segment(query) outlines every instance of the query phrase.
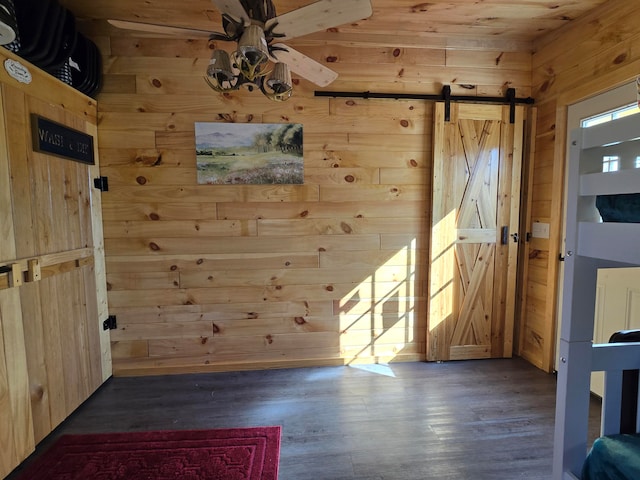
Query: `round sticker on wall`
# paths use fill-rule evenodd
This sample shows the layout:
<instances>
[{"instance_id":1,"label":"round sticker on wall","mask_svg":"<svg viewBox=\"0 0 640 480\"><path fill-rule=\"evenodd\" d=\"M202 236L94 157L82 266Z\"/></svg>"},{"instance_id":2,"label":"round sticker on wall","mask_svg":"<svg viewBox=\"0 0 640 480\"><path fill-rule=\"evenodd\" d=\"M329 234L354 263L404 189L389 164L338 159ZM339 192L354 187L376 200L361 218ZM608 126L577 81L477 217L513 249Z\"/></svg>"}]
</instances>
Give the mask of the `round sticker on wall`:
<instances>
[{"instance_id":1,"label":"round sticker on wall","mask_svg":"<svg viewBox=\"0 0 640 480\"><path fill-rule=\"evenodd\" d=\"M10 76L19 82L27 84L30 84L32 80L31 72L23 65L19 62L11 59L6 59L4 63L5 69Z\"/></svg>"}]
</instances>

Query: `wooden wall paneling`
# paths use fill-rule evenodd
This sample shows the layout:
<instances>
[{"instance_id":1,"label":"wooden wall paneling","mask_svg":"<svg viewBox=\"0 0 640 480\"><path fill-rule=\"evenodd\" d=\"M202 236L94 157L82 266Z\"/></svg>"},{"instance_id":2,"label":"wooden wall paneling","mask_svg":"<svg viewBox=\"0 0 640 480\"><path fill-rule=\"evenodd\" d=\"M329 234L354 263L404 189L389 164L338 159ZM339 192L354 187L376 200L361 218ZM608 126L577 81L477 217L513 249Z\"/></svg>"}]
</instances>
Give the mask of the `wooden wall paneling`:
<instances>
[{"instance_id":1,"label":"wooden wall paneling","mask_svg":"<svg viewBox=\"0 0 640 480\"><path fill-rule=\"evenodd\" d=\"M273 104L258 94L239 91L222 96L210 91L201 78L208 61L204 41L169 40L96 28L95 35L110 35L110 51L105 51L106 88L100 96L100 158L103 173L111 178L112 191L102 194L110 311L118 315L120 327L113 341L114 370L118 375L345 363L355 361L423 359L425 354L426 274L420 267L426 261L428 213L430 209L432 124L431 103L422 101L315 98L311 82L298 80L294 97L284 104ZM370 43L339 46L331 42L302 39L293 47L330 61L341 76L331 89L439 93L443 83L453 83L456 93L503 95L504 85L516 86L523 97L531 91L529 54L493 49L474 57L479 45L447 55L446 43L424 48L417 44L397 46L388 36L385 46ZM198 121L274 123L291 122L304 124L305 185L296 186L196 185L193 123ZM472 66L464 65L464 58L475 58Z\"/></svg>"},{"instance_id":2,"label":"wooden wall paneling","mask_svg":"<svg viewBox=\"0 0 640 480\"><path fill-rule=\"evenodd\" d=\"M373 282L373 278L363 283L344 283L336 282L328 284L296 285L240 286L233 286L179 289L163 289L147 290L143 297L140 291L111 291L109 297L114 307L137 307L144 306L151 307L159 305L180 305L228 303L233 301L247 303L257 298L271 302L306 301L308 296L318 300L332 301L337 298L341 299L345 296L361 298L365 300L373 298L372 290L378 295L384 295L393 291L398 286L397 282ZM410 282L409 286L414 288L414 283Z\"/></svg>"},{"instance_id":3,"label":"wooden wall paneling","mask_svg":"<svg viewBox=\"0 0 640 480\"><path fill-rule=\"evenodd\" d=\"M503 51L501 50L495 51L477 51L448 49L446 52L446 65L452 67L497 69L526 71L531 68L531 53L526 51L514 52Z\"/></svg>"},{"instance_id":4,"label":"wooden wall paneling","mask_svg":"<svg viewBox=\"0 0 640 480\"><path fill-rule=\"evenodd\" d=\"M504 335L502 339L502 348L505 357L511 357L514 351L517 295L517 281L522 278L520 270L518 269L519 255L521 249L523 232L520 213L522 206L522 190L523 178L522 174L525 152L525 108L516 106L514 125L509 124L513 132L512 149L511 183L510 198L505 199L505 204L508 200L509 210L508 215L510 230L518 235L516 241L509 243L507 258L507 267L508 273L506 281L506 292L514 292L515 295L506 294L505 318L513 320L505 322ZM505 113L504 121L506 126L508 120Z\"/></svg>"},{"instance_id":5,"label":"wooden wall paneling","mask_svg":"<svg viewBox=\"0 0 640 480\"><path fill-rule=\"evenodd\" d=\"M212 95L210 90L203 94L196 94L189 92L177 95L139 94L119 91L115 93L104 92L100 96L100 112L111 112L136 113L142 112L159 113L182 113L205 114L210 115L209 121L224 121L225 119L246 117L246 121L250 121L250 117L255 117L259 111L271 112L289 115L298 112L303 114L326 113L328 109L328 99L319 100L308 96L303 96L292 98L284 105L279 104L269 104L257 106L251 102L242 102L233 96L223 97Z\"/></svg>"},{"instance_id":6,"label":"wooden wall paneling","mask_svg":"<svg viewBox=\"0 0 640 480\"><path fill-rule=\"evenodd\" d=\"M514 351L518 356L522 356L524 339L525 326L528 320L527 303L527 286L529 279L530 266L529 257L529 246L532 238L528 238L532 229L532 195L536 150L535 145L538 128L537 120L538 116L538 107L531 107L527 113L525 136L523 164L521 202L522 207L520 216L521 220L521 234L525 236L521 241L518 263L519 267L516 306L514 345Z\"/></svg>"},{"instance_id":7,"label":"wooden wall paneling","mask_svg":"<svg viewBox=\"0 0 640 480\"><path fill-rule=\"evenodd\" d=\"M566 106L616 87L626 83L632 82L637 78L637 74L640 69L640 59L636 59L631 62L626 62L619 67L611 66L611 68L596 75L587 76L583 82L571 88L564 90L557 98L558 103Z\"/></svg>"},{"instance_id":8,"label":"wooden wall paneling","mask_svg":"<svg viewBox=\"0 0 640 480\"><path fill-rule=\"evenodd\" d=\"M127 93L134 94L136 89L136 80L135 75L113 75L103 74L101 93Z\"/></svg>"},{"instance_id":9,"label":"wooden wall paneling","mask_svg":"<svg viewBox=\"0 0 640 480\"><path fill-rule=\"evenodd\" d=\"M211 203L216 202L263 202L306 201L317 200L319 195L319 187L314 185L301 185L297 186L283 185L256 186L250 189L244 186L236 185L229 185L222 189L204 185L189 184L182 186L177 185L165 186L146 186L141 190L140 185L134 186L122 186L117 189L117 198L107 194L102 200L106 206L112 203L121 203L136 204L141 201L145 203L182 202L194 203L201 202Z\"/></svg>"},{"instance_id":10,"label":"wooden wall paneling","mask_svg":"<svg viewBox=\"0 0 640 480\"><path fill-rule=\"evenodd\" d=\"M153 131L172 132L187 132L193 136L195 130L194 125L195 122L208 122L220 120L219 115L213 115L209 112L167 112L137 111L132 113L114 112L101 112L99 124L100 128L114 132L125 132L131 129L131 125L142 125L146 128ZM248 115L240 115L236 112L234 118L235 122L251 122L252 118ZM283 112L279 112L281 115L273 114L279 121L275 123L281 123ZM131 148L128 144L120 143L119 148ZM191 155L188 160L195 160ZM190 147L195 149L195 143ZM188 142L185 147L189 145Z\"/></svg>"},{"instance_id":11,"label":"wooden wall paneling","mask_svg":"<svg viewBox=\"0 0 640 480\"><path fill-rule=\"evenodd\" d=\"M273 219L297 219L301 218L312 219L340 217L360 219L386 217L418 218L424 215L424 203L418 200L412 201L398 201L382 203L373 201L367 202L299 202L284 204L255 202L251 203L220 203L216 205L218 214L220 219L258 219L262 220ZM422 175L421 169L415 174Z\"/></svg>"},{"instance_id":12,"label":"wooden wall paneling","mask_svg":"<svg viewBox=\"0 0 640 480\"><path fill-rule=\"evenodd\" d=\"M588 59L574 68L562 73L555 73L539 88L547 87L540 97L545 98L550 92L553 96L568 93L573 96L577 93L570 91L575 87L579 88L578 91L588 95L591 88L585 88L584 82L576 82L576 78L590 79L590 83L599 84L603 90L618 85L611 82L617 75L612 75L612 71L622 68L626 69L628 73L627 78L633 76L633 72L637 72L639 63L635 49L640 36L640 34L628 41L627 46L616 44L608 50L599 53L596 57ZM547 67L552 71L554 67Z\"/></svg>"},{"instance_id":13,"label":"wooden wall paneling","mask_svg":"<svg viewBox=\"0 0 640 480\"><path fill-rule=\"evenodd\" d=\"M339 278L341 283L351 282L356 283L372 275L376 276L376 282L401 282L406 281L406 265L378 265L374 267L363 267L357 268L352 266L347 270L339 268L341 266L316 268L290 268L278 270L273 269L267 270L253 270L249 271L239 270L220 271L216 272L207 271L197 272L187 271L179 274L179 286L183 288L204 288L208 286L216 287L220 286L269 285L311 285L315 283L331 283L334 279ZM133 280L139 288L144 289L144 280L137 281ZM133 285L121 284L121 289L136 289Z\"/></svg>"},{"instance_id":14,"label":"wooden wall paneling","mask_svg":"<svg viewBox=\"0 0 640 480\"><path fill-rule=\"evenodd\" d=\"M240 320L275 319L286 317L296 318L300 317L304 318L309 316L324 317L334 315L334 301L305 301L281 302L240 303L187 305L171 305L144 307L114 308L113 312L123 319L124 324L133 325L151 323L170 323L174 321L185 323L189 322L206 321L214 322ZM254 322L259 325L259 321Z\"/></svg>"},{"instance_id":15,"label":"wooden wall paneling","mask_svg":"<svg viewBox=\"0 0 640 480\"><path fill-rule=\"evenodd\" d=\"M132 148L154 148L156 135L154 131L145 131L130 129L125 131L110 132L106 130L100 136L100 146L107 148L115 148L121 145L126 145Z\"/></svg>"},{"instance_id":16,"label":"wooden wall paneling","mask_svg":"<svg viewBox=\"0 0 640 480\"><path fill-rule=\"evenodd\" d=\"M330 150L325 148L321 150L312 150L305 155L305 164L317 168L338 168L342 167L371 168L414 169L418 168L423 169L431 169L432 151L413 151L409 150L389 152L390 151L369 150L365 149L361 150Z\"/></svg>"},{"instance_id":17,"label":"wooden wall paneling","mask_svg":"<svg viewBox=\"0 0 640 480\"><path fill-rule=\"evenodd\" d=\"M186 237L198 237L241 236L253 236L257 235L258 225L256 220L220 220L216 221L182 220L159 220L157 221L137 221L115 222L105 222L104 233L107 238L134 238L144 236L177 238Z\"/></svg>"},{"instance_id":18,"label":"wooden wall paneling","mask_svg":"<svg viewBox=\"0 0 640 480\"><path fill-rule=\"evenodd\" d=\"M128 359L148 359L149 355L148 340L121 341L117 340L112 340L111 351L112 359L120 361L120 360L125 361Z\"/></svg>"},{"instance_id":19,"label":"wooden wall paneling","mask_svg":"<svg viewBox=\"0 0 640 480\"><path fill-rule=\"evenodd\" d=\"M398 31L390 32L358 32L343 30L327 32L317 32L295 40L297 46L305 44L313 45L326 43L338 46L351 45L356 47L389 46L396 48L442 49L457 50L484 51L524 52L531 51L532 45L531 41L514 38L503 38L497 39L486 37L479 38L472 36L445 36L439 31L426 31L424 25L417 31L411 32L411 35L398 35Z\"/></svg>"},{"instance_id":20,"label":"wooden wall paneling","mask_svg":"<svg viewBox=\"0 0 640 480\"><path fill-rule=\"evenodd\" d=\"M554 62L553 72L561 73L578 65L577 58L586 60L592 58L602 51L618 44L636 35L637 31L633 18L637 12L637 5L623 0L609 1L573 22L570 27L563 29L541 37L535 41L534 69L534 78L538 79L547 71L552 71L546 66ZM565 48L568 44L572 48ZM615 35L610 34L615 31Z\"/></svg>"},{"instance_id":21,"label":"wooden wall paneling","mask_svg":"<svg viewBox=\"0 0 640 480\"><path fill-rule=\"evenodd\" d=\"M432 8L422 10L412 9L408 2L401 2L390 7L388 4L380 8L376 8L376 14L380 14L387 22L389 32L399 21L408 31L419 30L424 30L428 25L432 31L437 25L438 29L451 33L456 32L462 33L467 32L463 28L468 25L464 21L465 15L469 15L476 20L475 24L483 26L512 37L519 27L532 24L551 30L566 25L570 18L575 17L575 6L571 5L562 6L562 14L554 15L552 22L548 22L549 8L546 4L536 3L518 4L515 10L513 5L499 2L494 2L496 18L478 17L472 3L455 3L455 9L452 8L450 3L435 2ZM597 5L597 2L589 2L593 4Z\"/></svg>"},{"instance_id":22,"label":"wooden wall paneling","mask_svg":"<svg viewBox=\"0 0 640 480\"><path fill-rule=\"evenodd\" d=\"M471 69L464 67L446 67L432 68L428 82L424 81L424 66L399 66L390 72L373 64L368 65L358 64L335 64L331 67L340 74L332 88L341 89L350 84L359 84L365 77L367 82L390 83L394 81L410 84L424 82L427 86L426 91L430 93L441 91L442 85L456 84L461 85L481 85L485 88L492 86L499 87L503 84L495 83L496 79L501 77L518 91L526 90L531 85L531 78L525 70L502 70L500 77L496 77L495 69L489 68L485 69L479 68Z\"/></svg>"},{"instance_id":23,"label":"wooden wall paneling","mask_svg":"<svg viewBox=\"0 0 640 480\"><path fill-rule=\"evenodd\" d=\"M359 98L333 98L329 97L330 101L329 106L329 113L333 116L367 118L367 117L380 116L389 119L414 119L423 121L430 125L430 120L432 119L431 102L415 99L379 99L373 98L369 99Z\"/></svg>"},{"instance_id":24,"label":"wooden wall paneling","mask_svg":"<svg viewBox=\"0 0 640 480\"><path fill-rule=\"evenodd\" d=\"M559 277L559 265L558 261L562 251L563 241L563 214L565 175L564 162L555 161L554 164L553 181L551 186L552 196L550 218L549 262L547 274L546 318L557 318L558 302L557 296ZM556 331L554 322L548 322L543 333L543 337L548 340L543 344L542 361L542 370L550 371L554 368L555 360L555 337ZM559 159L563 158L566 146L567 135L566 127L556 133L556 148L554 152L554 158ZM559 108L557 112L556 124L566 126L566 108Z\"/></svg>"},{"instance_id":25,"label":"wooden wall paneling","mask_svg":"<svg viewBox=\"0 0 640 480\"><path fill-rule=\"evenodd\" d=\"M108 167L116 165L122 165L142 167L152 167L160 165L168 167L179 167L185 164L192 164L194 160L192 152L186 151L159 151L155 149L131 149L123 147L110 149L104 148L100 148L100 163L102 167Z\"/></svg>"},{"instance_id":26,"label":"wooden wall paneling","mask_svg":"<svg viewBox=\"0 0 640 480\"><path fill-rule=\"evenodd\" d=\"M192 58L205 55L209 50L208 39L202 38L198 39L164 38L154 38L135 36L114 36L110 37L110 54L114 56L141 57L175 57ZM229 42L218 42L222 48Z\"/></svg>"},{"instance_id":27,"label":"wooden wall paneling","mask_svg":"<svg viewBox=\"0 0 640 480\"><path fill-rule=\"evenodd\" d=\"M199 238L169 238L149 237L129 239L113 238L105 238L105 245L106 249L116 255L204 255L223 253L240 255L246 253L268 254L273 253L284 254L289 252L309 254L320 249L324 251L346 251L366 249L377 250L380 246L380 236L373 234L323 235L298 237L292 236L268 237L209 237L206 242Z\"/></svg>"},{"instance_id":28,"label":"wooden wall paneling","mask_svg":"<svg viewBox=\"0 0 640 480\"><path fill-rule=\"evenodd\" d=\"M114 203L105 205L102 210L103 222L145 221L150 220L156 221L161 220L180 220L186 218L198 219L202 221L215 220L218 216L218 204L214 202L207 203L188 202L184 203L173 203L161 204L157 203L139 204L134 204Z\"/></svg>"},{"instance_id":29,"label":"wooden wall paneling","mask_svg":"<svg viewBox=\"0 0 640 480\"><path fill-rule=\"evenodd\" d=\"M529 283L523 356L546 371L554 368L555 326L557 314L557 294L558 256L561 251L561 223L566 140L566 109L568 105L636 78L640 62L640 52L636 47L640 33L633 20L640 11L640 6L619 0L611 0L565 28L537 40L533 61L534 94L538 105L538 126L532 206L532 219L551 224L550 240L532 242L529 250L530 260Z\"/></svg>"},{"instance_id":30,"label":"wooden wall paneling","mask_svg":"<svg viewBox=\"0 0 640 480\"><path fill-rule=\"evenodd\" d=\"M305 268L318 267L319 262L318 253L314 252L291 252L287 253L219 254L167 255L148 257L144 256L134 257L125 255L119 256L111 256L107 258L107 264L109 275L121 273L134 272L138 273L149 272L171 272L187 270L196 271L215 271L239 269L243 270L249 267L258 269L281 268Z\"/></svg>"},{"instance_id":31,"label":"wooden wall paneling","mask_svg":"<svg viewBox=\"0 0 640 480\"><path fill-rule=\"evenodd\" d=\"M375 219L340 218L330 219L280 219L258 220L258 233L262 236L297 235L303 236L319 234L321 235L328 234L344 235L382 233L409 233L424 234L426 228L424 220L420 218L403 218L383 217Z\"/></svg>"},{"instance_id":32,"label":"wooden wall paneling","mask_svg":"<svg viewBox=\"0 0 640 480\"><path fill-rule=\"evenodd\" d=\"M635 76L638 70L639 53L636 47L639 33L633 20L638 10L638 6L623 0L611 0L576 21L569 27L537 40L533 61L534 86L537 98L543 103L556 97L565 97L559 104L566 105L613 87Z\"/></svg>"},{"instance_id":33,"label":"wooden wall paneling","mask_svg":"<svg viewBox=\"0 0 640 480\"><path fill-rule=\"evenodd\" d=\"M424 200L424 188L420 185L367 185L356 190L348 186L336 185L327 185L320 188L320 200L325 202L344 201L369 201L382 200L393 201L397 200L404 201L415 201Z\"/></svg>"},{"instance_id":34,"label":"wooden wall paneling","mask_svg":"<svg viewBox=\"0 0 640 480\"><path fill-rule=\"evenodd\" d=\"M118 184L123 185L175 185L176 182L187 183L194 182L195 178L195 173L192 167L173 167L163 166L162 168L136 167L123 168L105 167L101 169L102 175L109 177L109 184L114 186Z\"/></svg>"},{"instance_id":35,"label":"wooden wall paneling","mask_svg":"<svg viewBox=\"0 0 640 480\"><path fill-rule=\"evenodd\" d=\"M520 354L529 361L540 368L548 371L554 367L548 356L550 350L555 351L555 330L548 336L549 329L555 329L555 317L553 307L547 302L556 303L557 292L553 287L556 281L547 274L554 267L549 260L551 255L550 241L546 239L532 238L528 246L528 263L525 294L526 300L525 319L521 326L520 345ZM534 141L535 156L531 158L533 172L529 200L531 204L531 222L541 222L551 224L553 192L553 175L550 182L548 176L549 168L553 172L557 171L554 146L556 129L545 128L538 131ZM538 118L545 118L550 105L546 104L538 107ZM544 171L544 175L535 174ZM549 125L548 121L542 125ZM562 215L558 211L557 216ZM550 289L554 293L548 293Z\"/></svg>"}]
</instances>

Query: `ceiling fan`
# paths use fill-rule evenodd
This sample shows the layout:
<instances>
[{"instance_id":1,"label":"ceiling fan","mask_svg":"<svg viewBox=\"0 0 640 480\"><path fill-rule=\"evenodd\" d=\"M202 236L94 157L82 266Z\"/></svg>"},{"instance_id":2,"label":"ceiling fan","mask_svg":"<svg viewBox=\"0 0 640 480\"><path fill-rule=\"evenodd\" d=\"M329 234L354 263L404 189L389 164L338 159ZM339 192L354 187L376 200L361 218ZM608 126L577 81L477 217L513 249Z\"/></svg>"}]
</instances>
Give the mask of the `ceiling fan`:
<instances>
[{"instance_id":1,"label":"ceiling fan","mask_svg":"<svg viewBox=\"0 0 640 480\"><path fill-rule=\"evenodd\" d=\"M245 87L251 91L257 88L268 98L278 101L287 100L293 94L291 71L321 87L328 85L337 78L337 73L285 44L276 43L276 39L285 40L367 18L372 14L371 0L322 0L278 16L272 0L211 0L221 13L223 33L120 20L108 20L114 27L163 34L180 34L192 36L208 36L210 41L222 41L237 42L237 49L230 54L224 49L214 49L204 79L214 91L225 92Z\"/></svg>"}]
</instances>

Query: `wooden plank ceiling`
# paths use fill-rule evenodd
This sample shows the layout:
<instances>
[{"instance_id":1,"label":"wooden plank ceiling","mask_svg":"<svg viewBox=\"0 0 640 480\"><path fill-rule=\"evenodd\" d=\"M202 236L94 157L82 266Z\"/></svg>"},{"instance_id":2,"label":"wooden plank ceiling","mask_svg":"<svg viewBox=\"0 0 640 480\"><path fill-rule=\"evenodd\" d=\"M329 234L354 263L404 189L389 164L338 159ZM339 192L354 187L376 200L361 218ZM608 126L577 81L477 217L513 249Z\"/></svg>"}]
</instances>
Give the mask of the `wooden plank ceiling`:
<instances>
[{"instance_id":1,"label":"wooden plank ceiling","mask_svg":"<svg viewBox=\"0 0 640 480\"><path fill-rule=\"evenodd\" d=\"M373 44L402 46L471 47L476 43L478 49L501 47L502 50L530 50L534 40L564 25L607 1L602 0L436 0L421 3L415 0L372 0L373 14L370 18L323 32L318 32L296 40L294 44L323 42L356 44ZM83 0L61 0L62 4L71 10L79 18L98 20L111 19L134 21L213 31L220 31L221 16L210 0L94 0L90 2ZM315 2L308 0L274 0L277 14L282 14Z\"/></svg>"}]
</instances>

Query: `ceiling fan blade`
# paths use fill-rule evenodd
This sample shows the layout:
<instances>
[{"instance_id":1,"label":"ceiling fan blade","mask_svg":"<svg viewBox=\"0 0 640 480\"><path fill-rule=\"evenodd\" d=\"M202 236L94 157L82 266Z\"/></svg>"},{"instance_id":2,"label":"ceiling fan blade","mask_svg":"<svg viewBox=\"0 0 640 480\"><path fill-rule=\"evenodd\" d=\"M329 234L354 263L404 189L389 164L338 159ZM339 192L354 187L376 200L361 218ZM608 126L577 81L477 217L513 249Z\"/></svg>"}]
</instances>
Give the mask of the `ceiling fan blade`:
<instances>
[{"instance_id":1,"label":"ceiling fan blade","mask_svg":"<svg viewBox=\"0 0 640 480\"><path fill-rule=\"evenodd\" d=\"M328 85L338 77L337 73L287 45L281 44L273 44L274 47L286 49L288 51L280 50L275 50L271 58L275 61L286 63L289 67L291 71L323 88Z\"/></svg>"},{"instance_id":2,"label":"ceiling fan blade","mask_svg":"<svg viewBox=\"0 0 640 480\"><path fill-rule=\"evenodd\" d=\"M244 19L246 23L250 21L249 16L245 10L240 0L212 0L212 2L221 13L230 15L237 20Z\"/></svg>"},{"instance_id":3,"label":"ceiling fan blade","mask_svg":"<svg viewBox=\"0 0 640 480\"><path fill-rule=\"evenodd\" d=\"M372 14L371 0L321 0L314 3L276 17L268 21L266 25L267 30L271 25L277 22L274 32L285 34L279 39L289 39L294 38L348 23L367 18Z\"/></svg>"},{"instance_id":4,"label":"ceiling fan blade","mask_svg":"<svg viewBox=\"0 0 640 480\"><path fill-rule=\"evenodd\" d=\"M177 36L202 37L208 38L212 33L208 31L161 25L138 22L134 22L108 19L108 23L118 28L122 29L153 33Z\"/></svg>"}]
</instances>

